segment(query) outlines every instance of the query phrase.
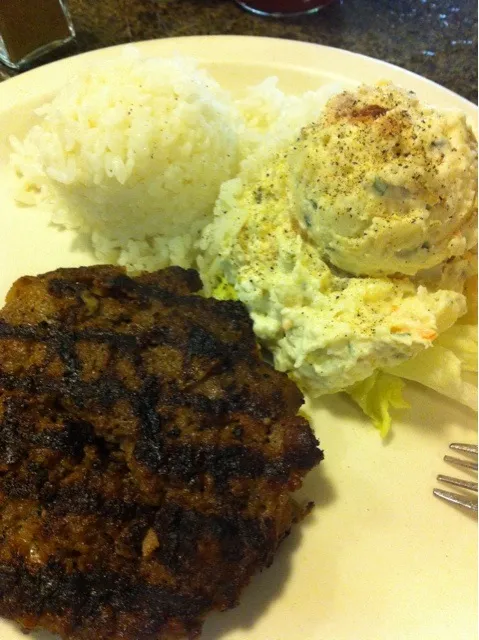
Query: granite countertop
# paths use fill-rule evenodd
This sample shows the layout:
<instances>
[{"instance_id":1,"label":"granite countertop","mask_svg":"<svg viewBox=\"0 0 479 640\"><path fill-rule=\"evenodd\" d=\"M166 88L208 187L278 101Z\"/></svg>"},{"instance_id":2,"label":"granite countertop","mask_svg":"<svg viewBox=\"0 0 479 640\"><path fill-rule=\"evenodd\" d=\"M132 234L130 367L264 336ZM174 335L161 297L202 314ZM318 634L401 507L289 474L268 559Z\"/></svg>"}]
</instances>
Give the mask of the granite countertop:
<instances>
[{"instance_id":1,"label":"granite countertop","mask_svg":"<svg viewBox=\"0 0 479 640\"><path fill-rule=\"evenodd\" d=\"M122 43L147 39L193 35L220 34L235 34L278 37L324 44L364 54L385 60L427 77L477 103L477 0L354 0L344 0L331 5L315 16L284 19L261 18L245 12L231 0L101 0L70 0L70 8L77 33L76 44L55 54L56 58L67 55ZM0 79L6 79L12 72L0 66Z\"/></svg>"}]
</instances>

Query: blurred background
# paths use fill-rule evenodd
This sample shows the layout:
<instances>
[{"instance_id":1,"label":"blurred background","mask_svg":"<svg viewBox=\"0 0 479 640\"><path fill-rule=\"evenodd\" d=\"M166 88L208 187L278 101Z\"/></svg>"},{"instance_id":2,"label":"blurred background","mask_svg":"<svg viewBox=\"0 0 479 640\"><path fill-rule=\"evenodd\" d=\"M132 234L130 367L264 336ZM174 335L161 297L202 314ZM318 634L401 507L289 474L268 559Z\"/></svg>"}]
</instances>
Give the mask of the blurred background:
<instances>
[{"instance_id":1,"label":"blurred background","mask_svg":"<svg viewBox=\"0 0 479 640\"><path fill-rule=\"evenodd\" d=\"M69 6L76 33L76 40L42 59L41 63L76 53L113 45L147 39L197 35L229 34L265 36L307 41L345 49L385 60L425 76L477 103L477 0L351 0L335 1L315 15L292 18L260 17L247 12L232 0L86 0L70 0ZM0 69L0 80L19 73L2 65Z\"/></svg>"}]
</instances>

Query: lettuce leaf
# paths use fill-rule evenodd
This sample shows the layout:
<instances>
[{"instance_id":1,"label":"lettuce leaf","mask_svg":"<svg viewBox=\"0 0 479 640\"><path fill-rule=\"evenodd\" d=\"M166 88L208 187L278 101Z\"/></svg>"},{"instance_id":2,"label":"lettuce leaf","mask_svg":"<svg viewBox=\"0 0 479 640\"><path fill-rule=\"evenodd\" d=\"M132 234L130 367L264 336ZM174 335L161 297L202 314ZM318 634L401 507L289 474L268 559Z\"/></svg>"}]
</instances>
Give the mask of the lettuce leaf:
<instances>
[{"instance_id":1,"label":"lettuce leaf","mask_svg":"<svg viewBox=\"0 0 479 640\"><path fill-rule=\"evenodd\" d=\"M388 433L391 426L392 420L390 412L390 408L408 408L409 404L403 399L402 392L404 387L404 383L398 376L380 371L377 371L364 380L357 383L345 391L351 396L351 397L361 408L366 415L370 417L375 427L380 431L380 436L385 437Z\"/></svg>"},{"instance_id":2,"label":"lettuce leaf","mask_svg":"<svg viewBox=\"0 0 479 640\"><path fill-rule=\"evenodd\" d=\"M376 372L371 376L348 389L346 391L372 421L383 437L388 433L392 421L390 408L404 408L409 405L403 400L402 393L404 385L403 379L415 381L428 387L477 411L478 398L477 373L478 367L478 344L477 325L469 324L455 324L437 338L432 346L402 364Z\"/></svg>"},{"instance_id":3,"label":"lettuce leaf","mask_svg":"<svg viewBox=\"0 0 479 640\"><path fill-rule=\"evenodd\" d=\"M223 277L220 282L215 288L212 293L213 297L219 300L237 300L237 295L236 291L232 285L228 283L226 279Z\"/></svg>"},{"instance_id":4,"label":"lettuce leaf","mask_svg":"<svg viewBox=\"0 0 479 640\"><path fill-rule=\"evenodd\" d=\"M432 348L439 346L443 347L453 352L460 361L462 370L478 372L478 329L477 325L467 324L458 324L451 327L436 339Z\"/></svg>"},{"instance_id":5,"label":"lettuce leaf","mask_svg":"<svg viewBox=\"0 0 479 640\"><path fill-rule=\"evenodd\" d=\"M477 333L471 325L456 325L447 331L435 341L434 346L425 350L413 358L386 371L397 376L418 382L477 411L478 396L477 379L474 373L477 369ZM462 331L467 327L466 331Z\"/></svg>"}]
</instances>

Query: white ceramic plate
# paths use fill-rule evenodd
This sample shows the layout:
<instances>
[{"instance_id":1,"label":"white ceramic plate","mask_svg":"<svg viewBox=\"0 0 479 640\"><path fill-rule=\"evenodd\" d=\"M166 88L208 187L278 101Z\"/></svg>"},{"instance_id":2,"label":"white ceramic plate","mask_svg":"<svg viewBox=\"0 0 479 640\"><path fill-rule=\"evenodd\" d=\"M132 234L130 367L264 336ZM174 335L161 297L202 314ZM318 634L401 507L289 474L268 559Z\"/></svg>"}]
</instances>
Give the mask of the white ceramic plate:
<instances>
[{"instance_id":1,"label":"white ceramic plate","mask_svg":"<svg viewBox=\"0 0 479 640\"><path fill-rule=\"evenodd\" d=\"M477 637L477 518L431 496L436 474L450 471L442 460L450 441L476 442L476 417L471 411L412 384L406 393L412 407L395 420L393 437L385 444L371 426L345 398L335 396L314 405L314 427L327 456L323 464L309 475L303 492L318 504L312 515L285 540L273 566L251 582L237 610L212 616L205 625L204 640L431 640L471 640ZM477 110L471 103L429 81L382 62L336 49L275 39L220 36L185 38L145 42L137 45L144 56L167 55L177 52L197 56L221 83L235 92L270 75L278 75L281 88L295 94L333 80L347 84L388 78L416 91L421 98L440 106L461 108L474 120ZM14 279L24 274L35 274L62 266L90 265L93 259L74 244L72 235L52 228L35 210L17 208L12 199L12 182L8 167L8 134L22 135L33 121L32 108L42 103L78 69L118 55L118 47L77 56L35 70L0 84L0 301ZM0 639L17 640L24 637L16 627L0 621ZM37 634L44 640L52 636Z\"/></svg>"}]
</instances>

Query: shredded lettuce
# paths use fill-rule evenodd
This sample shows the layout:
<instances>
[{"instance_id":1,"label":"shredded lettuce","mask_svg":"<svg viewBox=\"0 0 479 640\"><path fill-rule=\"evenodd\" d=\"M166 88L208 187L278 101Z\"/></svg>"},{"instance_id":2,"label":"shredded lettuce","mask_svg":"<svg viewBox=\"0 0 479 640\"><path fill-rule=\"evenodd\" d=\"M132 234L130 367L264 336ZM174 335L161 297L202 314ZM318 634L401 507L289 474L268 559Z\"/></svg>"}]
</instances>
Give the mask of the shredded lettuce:
<instances>
[{"instance_id":1,"label":"shredded lettuce","mask_svg":"<svg viewBox=\"0 0 479 640\"><path fill-rule=\"evenodd\" d=\"M380 371L376 371L370 376L364 380L357 383L345 391L351 396L351 397L361 408L366 415L371 418L374 425L379 431L381 436L385 437L388 433L391 427L392 419L390 412L391 408L401 409L402 408L408 408L409 404L403 399L402 392L404 387L404 383L398 376Z\"/></svg>"}]
</instances>

